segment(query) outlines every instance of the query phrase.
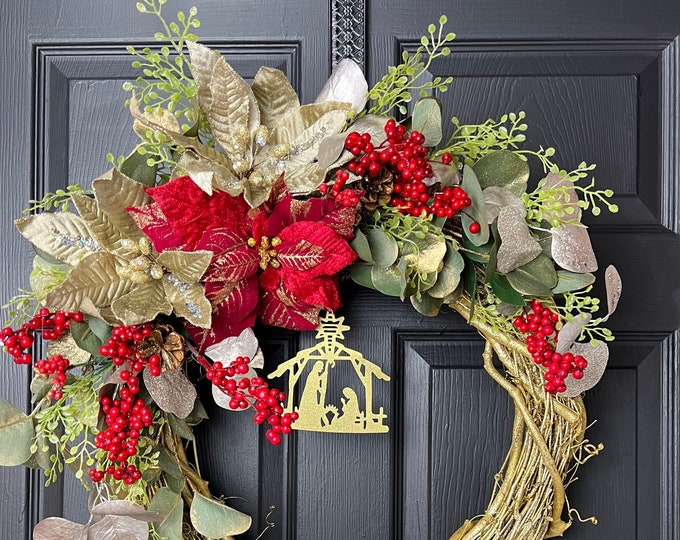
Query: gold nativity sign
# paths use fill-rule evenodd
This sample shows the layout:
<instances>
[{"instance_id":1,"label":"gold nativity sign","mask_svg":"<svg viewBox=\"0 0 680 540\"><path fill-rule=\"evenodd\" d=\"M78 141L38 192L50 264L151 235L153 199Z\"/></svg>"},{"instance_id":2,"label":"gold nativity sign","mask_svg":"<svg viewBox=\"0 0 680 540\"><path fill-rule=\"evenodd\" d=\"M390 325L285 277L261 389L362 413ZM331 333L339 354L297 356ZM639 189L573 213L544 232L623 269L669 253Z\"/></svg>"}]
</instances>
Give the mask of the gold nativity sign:
<instances>
[{"instance_id":1,"label":"gold nativity sign","mask_svg":"<svg viewBox=\"0 0 680 540\"><path fill-rule=\"evenodd\" d=\"M314 431L350 433L383 433L388 431L388 426L384 422L386 416L382 406L377 413L373 413L372 392L373 377L385 381L391 380L377 365L367 360L357 351L345 347L339 340L344 339L344 332L350 330L349 326L343 324L344 317L336 317L331 313L327 313L321 320L316 337L319 342L313 347L301 351L293 358L279 365L278 369L269 375L269 378L279 377L288 372L289 380L288 396L284 412L297 412L300 418L291 425L294 429ZM339 405L327 402L328 373L335 367L336 362L348 361L354 369L364 390L364 409L361 408L360 398L354 390L347 386L343 388ZM293 408L293 393L303 374L306 366L311 363L311 367L306 377L298 408Z\"/></svg>"}]
</instances>

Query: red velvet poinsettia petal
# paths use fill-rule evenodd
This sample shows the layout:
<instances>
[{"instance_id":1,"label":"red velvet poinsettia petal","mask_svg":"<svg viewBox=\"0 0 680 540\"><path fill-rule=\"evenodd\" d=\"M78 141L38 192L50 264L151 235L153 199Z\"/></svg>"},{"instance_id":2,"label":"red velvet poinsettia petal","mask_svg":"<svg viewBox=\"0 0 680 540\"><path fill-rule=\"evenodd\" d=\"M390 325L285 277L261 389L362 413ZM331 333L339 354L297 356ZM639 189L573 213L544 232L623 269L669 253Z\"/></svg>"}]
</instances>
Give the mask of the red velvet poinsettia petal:
<instances>
[{"instance_id":1,"label":"red velvet poinsettia petal","mask_svg":"<svg viewBox=\"0 0 680 540\"><path fill-rule=\"evenodd\" d=\"M175 234L185 241L189 249L194 249L196 244L207 230L222 228L237 230L245 230L247 222L246 217L249 207L242 197L232 197L223 191L216 191L210 196L201 190L189 177L185 176L174 179L164 185L152 188L147 188L147 193L156 201L167 218Z\"/></svg>"},{"instance_id":2,"label":"red velvet poinsettia petal","mask_svg":"<svg viewBox=\"0 0 680 540\"><path fill-rule=\"evenodd\" d=\"M329 227L319 223L302 221L290 225L280 232L278 236L282 242L277 248L278 260L285 269L287 274L292 270L302 273L303 278L310 279L322 275L333 275L356 260L357 255L343 238Z\"/></svg>"},{"instance_id":3,"label":"red velvet poinsettia petal","mask_svg":"<svg viewBox=\"0 0 680 540\"><path fill-rule=\"evenodd\" d=\"M126 210L133 220L144 233L149 237L153 244L155 250L159 253L168 250L181 248L185 243L182 239L175 235L169 222L159 206L155 202L141 207L128 207Z\"/></svg>"},{"instance_id":4,"label":"red velvet poinsettia petal","mask_svg":"<svg viewBox=\"0 0 680 540\"><path fill-rule=\"evenodd\" d=\"M248 233L223 228L207 231L196 245L196 250L206 250L211 251L215 254L202 281L237 282L249 277L257 272L260 258L256 249L248 246L247 241L249 237Z\"/></svg>"},{"instance_id":5,"label":"red velvet poinsettia petal","mask_svg":"<svg viewBox=\"0 0 680 540\"><path fill-rule=\"evenodd\" d=\"M272 291L276 290L279 286L281 281L281 274L280 270L275 269L269 266L265 271L261 273L259 279L260 285L263 290Z\"/></svg>"},{"instance_id":6,"label":"red velvet poinsettia petal","mask_svg":"<svg viewBox=\"0 0 680 540\"><path fill-rule=\"evenodd\" d=\"M314 198L304 201L296 200L288 192L274 208L271 213L263 234L272 237L277 236L281 230L293 223L303 221L319 222L330 227L345 238L352 238L355 219L355 207L345 207L333 199Z\"/></svg>"},{"instance_id":7,"label":"red velvet poinsettia petal","mask_svg":"<svg viewBox=\"0 0 680 540\"><path fill-rule=\"evenodd\" d=\"M249 278L228 286L222 286L216 283L206 283L206 295L213 305L212 322L210 329L204 329L185 323L187 330L201 352L209 346L231 336L239 335L245 329L254 325L257 313L259 295L257 275L253 275Z\"/></svg>"},{"instance_id":8,"label":"red velvet poinsettia petal","mask_svg":"<svg viewBox=\"0 0 680 540\"><path fill-rule=\"evenodd\" d=\"M338 281L337 276L324 276L311 279L302 278L297 274L283 276L283 283L285 283L285 287L290 293L301 301L314 306L322 308L329 311L334 311L340 308L342 303L338 287Z\"/></svg>"},{"instance_id":9,"label":"red velvet poinsettia petal","mask_svg":"<svg viewBox=\"0 0 680 540\"><path fill-rule=\"evenodd\" d=\"M308 304L300 300L283 288L279 288L274 291L261 290L260 305L258 317L263 324L301 331L307 331L315 329L319 323L319 316L320 308Z\"/></svg>"}]
</instances>

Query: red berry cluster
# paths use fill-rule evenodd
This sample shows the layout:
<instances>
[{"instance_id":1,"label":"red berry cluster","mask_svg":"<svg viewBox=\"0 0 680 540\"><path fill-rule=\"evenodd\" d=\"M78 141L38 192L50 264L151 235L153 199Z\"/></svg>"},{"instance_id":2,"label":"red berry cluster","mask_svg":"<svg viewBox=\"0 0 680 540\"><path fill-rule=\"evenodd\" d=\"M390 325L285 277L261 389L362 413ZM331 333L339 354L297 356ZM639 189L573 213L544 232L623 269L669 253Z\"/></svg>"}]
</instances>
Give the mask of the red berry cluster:
<instances>
[{"instance_id":1,"label":"red berry cluster","mask_svg":"<svg viewBox=\"0 0 680 540\"><path fill-rule=\"evenodd\" d=\"M36 331L42 332L43 339L48 340L58 339L68 332L71 320L78 322L83 321L83 315L79 312L74 313L70 312L58 311L52 313L46 308L42 308L35 316L25 323L17 330L7 327L0 330L0 341L6 348L7 353L13 356L15 364L30 364L33 360L31 355L28 351L33 345Z\"/></svg>"},{"instance_id":2,"label":"red berry cluster","mask_svg":"<svg viewBox=\"0 0 680 540\"><path fill-rule=\"evenodd\" d=\"M298 419L298 414L294 412L284 414L282 402L286 399L286 394L274 388L269 388L267 381L260 377L245 377L248 371L250 359L246 357L238 357L225 368L221 362L214 362L206 371L206 377L216 386L230 398L229 407L234 410L239 409L245 409L253 405L256 411L253 421L259 425L267 421L271 427L266 432L267 439L274 445L280 444L282 435L288 435L291 431L291 424ZM203 364L207 363L206 358L200 357L199 362Z\"/></svg>"},{"instance_id":3,"label":"red berry cluster","mask_svg":"<svg viewBox=\"0 0 680 540\"><path fill-rule=\"evenodd\" d=\"M40 375L54 375L51 381L54 384L48 394L49 398L58 400L63 397L62 389L66 382L66 372L71 366L69 361L60 354L46 360L41 359L36 362L34 367Z\"/></svg>"},{"instance_id":4,"label":"red berry cluster","mask_svg":"<svg viewBox=\"0 0 680 540\"><path fill-rule=\"evenodd\" d=\"M555 394L564 392L566 388L564 381L568 375L572 375L575 379L583 378L583 371L587 366L587 361L582 355L574 355L570 352L556 353L554 345L547 340L554 334L557 343L557 333L554 328L559 319L559 315L543 305L535 298L531 303L531 311L515 318L512 324L522 333L527 334L526 341L528 351L532 356L535 362L548 369L543 378L546 382L544 388L548 393Z\"/></svg>"},{"instance_id":5,"label":"red berry cluster","mask_svg":"<svg viewBox=\"0 0 680 540\"><path fill-rule=\"evenodd\" d=\"M345 146L356 158L347 164L347 169L355 174L373 179L377 178L387 169L393 176L393 191L390 204L404 213L416 216L434 214L440 217L450 217L463 208L471 203L465 192L459 187L454 198L452 192L437 194L432 201L425 180L433 176L433 170L427 158L429 150L423 145L425 138L420 132L412 131L406 137L406 130L404 126L396 123L394 119L388 119L384 129L387 138L376 148L372 142L370 134L353 132L348 135L345 141ZM451 154L447 153L442 156L442 163L449 164L452 160Z\"/></svg>"},{"instance_id":6,"label":"red berry cluster","mask_svg":"<svg viewBox=\"0 0 680 540\"><path fill-rule=\"evenodd\" d=\"M93 468L89 471L90 478L95 482L101 481L105 475L110 475L116 480L121 480L129 485L135 482L141 478L141 472L132 464L127 461L136 454L141 430L150 426L153 420L153 415L143 399L136 396L140 392L139 379L135 376L129 376L126 381L126 385L119 390L119 396L113 400L107 396L100 398L100 408L105 415L106 429L101 431L96 435L95 442L96 447L108 452L108 459L111 464L104 470Z\"/></svg>"},{"instance_id":7,"label":"red berry cluster","mask_svg":"<svg viewBox=\"0 0 680 540\"><path fill-rule=\"evenodd\" d=\"M119 367L129 362L130 370L123 370L120 374L121 379L125 381L135 373L140 372L143 368L148 366L149 373L154 376L160 375L161 371L161 360L159 356L154 354L148 357L143 357L138 351L138 344L143 340L152 335L152 326L147 323L141 325L125 326L118 326L113 328L111 336L106 343L101 346L99 351L102 356L111 358L114 365Z\"/></svg>"},{"instance_id":8,"label":"red berry cluster","mask_svg":"<svg viewBox=\"0 0 680 540\"><path fill-rule=\"evenodd\" d=\"M345 207L351 207L356 206L359 202L362 192L351 189L342 189L350 176L348 172L339 168L336 172L336 179L329 193L329 188L327 184L322 184L319 186L319 190L322 195L329 194L329 196Z\"/></svg>"}]
</instances>

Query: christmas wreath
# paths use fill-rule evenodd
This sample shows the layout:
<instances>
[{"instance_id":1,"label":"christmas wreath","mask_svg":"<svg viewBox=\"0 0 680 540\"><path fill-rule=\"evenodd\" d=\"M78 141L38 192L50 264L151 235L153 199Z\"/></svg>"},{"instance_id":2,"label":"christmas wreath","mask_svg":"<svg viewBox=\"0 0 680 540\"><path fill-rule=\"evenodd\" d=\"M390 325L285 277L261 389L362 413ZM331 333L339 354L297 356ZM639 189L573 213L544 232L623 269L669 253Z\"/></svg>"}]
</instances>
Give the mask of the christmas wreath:
<instances>
[{"instance_id":1,"label":"christmas wreath","mask_svg":"<svg viewBox=\"0 0 680 540\"><path fill-rule=\"evenodd\" d=\"M479 125L442 125L440 102L432 95L445 92L452 79L424 77L433 62L449 53L454 34L444 32L445 16L429 27L418 48L369 89L360 68L348 59L340 62L314 103L302 105L283 72L263 66L249 85L222 56L197 42L195 7L168 25L161 15L162 0L142 0L137 9L158 15L166 32L159 32L160 50L129 48L142 75L124 85L140 143L128 157L107 157L114 167L85 189L77 184L35 200L16 227L36 250L29 286L8 303L11 323L0 331L0 340L15 363L33 365L33 410L28 414L0 399L0 464L40 467L52 483L67 465L92 493L89 524L51 517L37 524L33 538L227 538L250 530L252 520L211 493L196 464L192 428L206 417L194 384L198 374L211 382L215 403L230 410L250 409L274 446L293 429L316 423L258 372L263 358L252 328L256 323L303 331L322 329L325 320L345 329L332 315L342 304L337 282L343 278L411 303L419 315L434 316L447 306L461 314L486 339L483 367L512 399L515 409L512 442L486 513L464 523L451 539L537 539L563 535L573 518L564 493L576 466L601 449L585 440L586 418L581 394L597 383L606 366L611 332L602 325L615 309L622 287L615 268L606 268L607 315L595 317L600 302L589 295L598 267L581 213L617 210L610 190L597 190L586 162L569 172L553 163L554 148L524 149L525 114L511 113ZM530 183L529 160L535 160L544 174ZM346 388L344 403L358 414L354 392ZM345 416L344 426L356 427L355 416ZM36 340L47 342L44 354Z\"/></svg>"}]
</instances>

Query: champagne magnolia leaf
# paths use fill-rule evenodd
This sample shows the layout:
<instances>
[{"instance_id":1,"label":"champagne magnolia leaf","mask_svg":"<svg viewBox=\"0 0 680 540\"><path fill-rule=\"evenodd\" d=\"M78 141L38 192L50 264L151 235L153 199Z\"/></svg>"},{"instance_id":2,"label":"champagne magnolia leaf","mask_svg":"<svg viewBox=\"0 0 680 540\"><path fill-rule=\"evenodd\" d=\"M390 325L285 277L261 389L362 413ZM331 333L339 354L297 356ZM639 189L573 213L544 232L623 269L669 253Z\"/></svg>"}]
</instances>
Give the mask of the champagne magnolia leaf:
<instances>
[{"instance_id":1,"label":"champagne magnolia leaf","mask_svg":"<svg viewBox=\"0 0 680 540\"><path fill-rule=\"evenodd\" d=\"M166 412L171 413L182 419L187 417L193 409L195 400L197 395L195 387L186 376L181 369L163 371L159 376L155 377L150 374L148 370L144 370L143 376L145 385L151 396L160 409Z\"/></svg>"},{"instance_id":2,"label":"champagne magnolia leaf","mask_svg":"<svg viewBox=\"0 0 680 540\"><path fill-rule=\"evenodd\" d=\"M244 533L250 528L252 521L251 517L227 506L215 500L205 497L199 493L195 493L190 510L190 516L191 522L197 532L209 538L222 538L229 535L236 535Z\"/></svg>"},{"instance_id":3,"label":"champagne magnolia leaf","mask_svg":"<svg viewBox=\"0 0 680 540\"><path fill-rule=\"evenodd\" d=\"M442 128L441 107L437 99L433 97L426 97L419 100L414 107L412 117L412 130L419 132L425 137L424 146L431 148L438 145L441 141L442 137Z\"/></svg>"},{"instance_id":4,"label":"champagne magnolia leaf","mask_svg":"<svg viewBox=\"0 0 680 540\"><path fill-rule=\"evenodd\" d=\"M411 303L419 314L429 317L433 317L438 315L444 298L433 298L428 293L424 293L419 300L414 294L410 298Z\"/></svg>"},{"instance_id":5,"label":"champagne magnolia leaf","mask_svg":"<svg viewBox=\"0 0 680 540\"><path fill-rule=\"evenodd\" d=\"M88 540L88 534L89 525L85 525L77 523L58 517L49 517L39 522L35 527L33 531L33 540Z\"/></svg>"},{"instance_id":6,"label":"champagne magnolia leaf","mask_svg":"<svg viewBox=\"0 0 680 540\"><path fill-rule=\"evenodd\" d=\"M490 224L497 219L502 208L509 207L515 208L523 217L526 216L526 207L520 198L506 188L494 186L490 186L483 190L483 196L485 203L487 222Z\"/></svg>"},{"instance_id":7,"label":"champagne magnolia leaf","mask_svg":"<svg viewBox=\"0 0 680 540\"><path fill-rule=\"evenodd\" d=\"M351 104L352 110L356 113L362 112L367 102L368 84L361 69L358 64L349 58L345 58L338 63L316 99L316 103L328 101L345 102Z\"/></svg>"},{"instance_id":8,"label":"champagne magnolia leaf","mask_svg":"<svg viewBox=\"0 0 680 540\"><path fill-rule=\"evenodd\" d=\"M30 458L32 453L30 449L34 435L34 427L31 419L20 410L0 397L0 466L10 466L21 465Z\"/></svg>"},{"instance_id":9,"label":"champagne magnolia leaf","mask_svg":"<svg viewBox=\"0 0 680 540\"><path fill-rule=\"evenodd\" d=\"M580 355L586 358L588 365L583 371L583 377L580 379L575 379L569 375L565 380L566 391L560 395L568 398L575 397L592 388L598 383L605 372L609 356L609 350L607 344L603 342L599 342L595 345L588 343L576 343L572 346L571 351L574 355Z\"/></svg>"},{"instance_id":10,"label":"champagne magnolia leaf","mask_svg":"<svg viewBox=\"0 0 680 540\"><path fill-rule=\"evenodd\" d=\"M470 166L465 166L463 172L462 188L468 195L472 203L461 216L464 235L476 246L480 246L487 243L489 239L489 229L482 190L474 170ZM478 223L480 227L479 232L475 233L470 232L469 228L473 221Z\"/></svg>"},{"instance_id":11,"label":"champagne magnolia leaf","mask_svg":"<svg viewBox=\"0 0 680 540\"><path fill-rule=\"evenodd\" d=\"M477 161L473 167L479 181L480 186L484 189L493 186L503 187L518 196L525 193L530 171L527 162L513 152L508 150L500 150L491 152Z\"/></svg>"},{"instance_id":12,"label":"champagne magnolia leaf","mask_svg":"<svg viewBox=\"0 0 680 540\"><path fill-rule=\"evenodd\" d=\"M526 296L543 297L552 295L551 290L557 283L557 274L550 258L542 254L529 263L510 272L506 276L511 286L518 292Z\"/></svg>"},{"instance_id":13,"label":"champagne magnolia leaf","mask_svg":"<svg viewBox=\"0 0 680 540\"><path fill-rule=\"evenodd\" d=\"M553 294L561 294L565 292L578 291L594 283L595 281L595 276L590 273L575 273L564 270L557 270L558 279L558 283L552 290Z\"/></svg>"},{"instance_id":14,"label":"champagne magnolia leaf","mask_svg":"<svg viewBox=\"0 0 680 540\"><path fill-rule=\"evenodd\" d=\"M178 279L172 275L166 274L163 279L163 286L166 297L171 304L175 314L186 319L193 325L203 328L210 328L212 313L212 307L208 299L206 298L203 286L197 283L187 283Z\"/></svg>"},{"instance_id":15,"label":"champagne magnolia leaf","mask_svg":"<svg viewBox=\"0 0 680 540\"><path fill-rule=\"evenodd\" d=\"M151 187L155 186L158 165L149 165L148 160L148 156L139 152L140 145L133 150L124 160L120 167L120 172L124 175L133 180L146 186Z\"/></svg>"},{"instance_id":16,"label":"champagne magnolia leaf","mask_svg":"<svg viewBox=\"0 0 680 540\"><path fill-rule=\"evenodd\" d=\"M216 139L232 159L238 158L241 152L232 151L236 136L240 132L247 134L249 142L240 142L247 152L246 157L250 162L252 155L249 145L250 137L260 124L260 112L252 89L224 59L208 48L198 43L187 42L193 70L198 88L198 101L207 118Z\"/></svg>"},{"instance_id":17,"label":"champagne magnolia leaf","mask_svg":"<svg viewBox=\"0 0 680 540\"><path fill-rule=\"evenodd\" d=\"M261 118L261 123L270 128L276 125L281 118L291 110L299 107L300 103L297 95L284 73L279 70L264 66L258 70L251 87L259 107Z\"/></svg>"},{"instance_id":18,"label":"champagne magnolia leaf","mask_svg":"<svg viewBox=\"0 0 680 540\"><path fill-rule=\"evenodd\" d=\"M562 225L551 229L552 239L551 253L555 263L566 270L579 273L594 272L598 267L597 262L586 227L581 225Z\"/></svg>"},{"instance_id":19,"label":"champagne magnolia leaf","mask_svg":"<svg viewBox=\"0 0 680 540\"><path fill-rule=\"evenodd\" d=\"M161 517L159 513L154 511L146 511L143 507L125 500L110 500L98 504L91 509L91 514L95 516L98 515L106 515L130 517L140 521L149 522L155 522Z\"/></svg>"},{"instance_id":20,"label":"champagne magnolia leaf","mask_svg":"<svg viewBox=\"0 0 680 540\"><path fill-rule=\"evenodd\" d=\"M372 271L373 265L357 263L358 264L353 264L350 268L350 276L352 280L356 283L360 285L372 289L376 289L372 281Z\"/></svg>"},{"instance_id":21,"label":"champagne magnolia leaf","mask_svg":"<svg viewBox=\"0 0 680 540\"><path fill-rule=\"evenodd\" d=\"M147 523L127 516L121 516L107 515L100 521L89 526L87 540L148 540L149 536L149 531Z\"/></svg>"},{"instance_id":22,"label":"champagne magnolia leaf","mask_svg":"<svg viewBox=\"0 0 680 540\"><path fill-rule=\"evenodd\" d=\"M360 229L356 229L355 233L355 237L350 241L350 246L359 256L363 260L372 264L373 260L371 253L370 246L368 240L366 236Z\"/></svg>"},{"instance_id":23,"label":"champagne magnolia leaf","mask_svg":"<svg viewBox=\"0 0 680 540\"><path fill-rule=\"evenodd\" d=\"M52 357L60 355L69 360L71 365L79 365L87 362L91 358L91 353L79 346L76 342L73 336L73 324L79 324L71 320L71 333L65 335L58 339L49 341L47 348L47 356ZM98 354L98 347L96 354ZM90 328L85 324L88 329ZM97 340L100 345L102 344Z\"/></svg>"},{"instance_id":24,"label":"champagne magnolia leaf","mask_svg":"<svg viewBox=\"0 0 680 540\"><path fill-rule=\"evenodd\" d=\"M444 265L442 269L438 274L436 282L428 291L428 295L434 298L444 298L452 293L458 286L460 282L463 269L465 264L462 256L450 243L446 243L446 254L443 260Z\"/></svg>"},{"instance_id":25,"label":"champagne magnolia leaf","mask_svg":"<svg viewBox=\"0 0 680 540\"><path fill-rule=\"evenodd\" d=\"M23 236L36 247L58 260L74 266L83 258L92 254L100 249L83 220L77 215L66 212L44 213L23 218L15 221L15 225Z\"/></svg>"},{"instance_id":26,"label":"champagne magnolia leaf","mask_svg":"<svg viewBox=\"0 0 680 540\"><path fill-rule=\"evenodd\" d=\"M149 510L157 513L161 516L155 525L155 529L159 536L168 540L182 540L183 509L184 505L183 500L180 494L174 492L169 488L161 487L154 495L149 505Z\"/></svg>"},{"instance_id":27,"label":"champagne magnolia leaf","mask_svg":"<svg viewBox=\"0 0 680 540\"><path fill-rule=\"evenodd\" d=\"M622 281L618 272L614 266L610 265L605 269L605 283L607 295L608 314L607 317L611 316L615 311L619 301L622 291Z\"/></svg>"},{"instance_id":28,"label":"champagne magnolia leaf","mask_svg":"<svg viewBox=\"0 0 680 540\"><path fill-rule=\"evenodd\" d=\"M108 306L116 299L126 294L132 290L134 285L131 281L121 278L116 271L117 263L115 257L108 253L98 252L90 255L79 262L74 268L66 281L48 294L45 300L46 305L68 311L79 311L88 299L95 307Z\"/></svg>"},{"instance_id":29,"label":"champagne magnolia leaf","mask_svg":"<svg viewBox=\"0 0 680 540\"><path fill-rule=\"evenodd\" d=\"M205 272L212 258L213 253L209 251L197 251L189 252L168 250L161 253L157 258L157 262L168 269L168 271L178 278L188 283L194 283L198 282Z\"/></svg>"},{"instance_id":30,"label":"champagne magnolia leaf","mask_svg":"<svg viewBox=\"0 0 680 540\"><path fill-rule=\"evenodd\" d=\"M111 169L104 175L93 181L93 187L99 208L106 213L113 225L125 236L133 240L137 240L145 236L127 212L127 207L139 207L150 203L151 199L146 193L144 185L127 177L115 169Z\"/></svg>"},{"instance_id":31,"label":"champagne magnolia leaf","mask_svg":"<svg viewBox=\"0 0 680 540\"><path fill-rule=\"evenodd\" d=\"M133 289L126 294L118 297L111 305L113 312L118 319L126 325L132 325L141 324L145 322L151 321L159 314L169 315L172 311L172 306L167 297L162 283L156 279L145 283L135 285Z\"/></svg>"},{"instance_id":32,"label":"champagne magnolia leaf","mask_svg":"<svg viewBox=\"0 0 680 540\"><path fill-rule=\"evenodd\" d=\"M243 185L241 181L233 172L222 165L207 160L197 155L192 151L186 151L181 158L177 168L182 170L184 175L188 175L206 194L212 195L214 188L223 190L233 196L237 196L243 191ZM175 177L179 176L178 171L174 173ZM190 156L185 159L184 156Z\"/></svg>"},{"instance_id":33,"label":"champagne magnolia leaf","mask_svg":"<svg viewBox=\"0 0 680 540\"><path fill-rule=\"evenodd\" d=\"M313 162L317 158L320 144L325 136L338 133L343 127L347 119L347 115L346 111L338 110L333 110L326 113L301 133L300 135L290 142L291 146L291 154L285 164L286 172L286 183L288 186L288 177L290 172L303 165Z\"/></svg>"},{"instance_id":34,"label":"champagne magnolia leaf","mask_svg":"<svg viewBox=\"0 0 680 540\"><path fill-rule=\"evenodd\" d=\"M435 161L430 162L433 172L433 180L440 183L442 187L448 187L460 184L461 180L456 166L452 164L446 164ZM428 183L426 179L424 183Z\"/></svg>"},{"instance_id":35,"label":"champagne magnolia leaf","mask_svg":"<svg viewBox=\"0 0 680 540\"><path fill-rule=\"evenodd\" d=\"M317 163L320 168L326 169L330 167L338 160L345 149L344 145L347 134L343 132L325 137L321 141L318 146Z\"/></svg>"},{"instance_id":36,"label":"champagne magnolia leaf","mask_svg":"<svg viewBox=\"0 0 680 540\"><path fill-rule=\"evenodd\" d=\"M506 274L511 271L530 262L543 252L539 243L532 236L526 223L524 211L519 211L513 206L505 206L500 211L498 215L497 227L501 242L497 255L496 270L502 274Z\"/></svg>"},{"instance_id":37,"label":"champagne magnolia leaf","mask_svg":"<svg viewBox=\"0 0 680 540\"><path fill-rule=\"evenodd\" d=\"M392 296L401 297L407 286L404 272L395 265L387 267L377 266L371 266L371 281L374 287L380 292L388 296Z\"/></svg>"},{"instance_id":38,"label":"champagne magnolia leaf","mask_svg":"<svg viewBox=\"0 0 680 540\"><path fill-rule=\"evenodd\" d=\"M394 264L399 254L399 249L396 240L391 236L387 234L379 228L368 229L366 234L372 257L375 264L380 267L388 267Z\"/></svg>"}]
</instances>

